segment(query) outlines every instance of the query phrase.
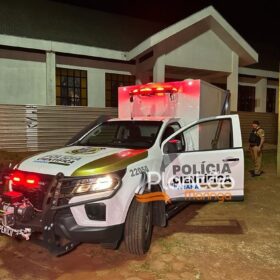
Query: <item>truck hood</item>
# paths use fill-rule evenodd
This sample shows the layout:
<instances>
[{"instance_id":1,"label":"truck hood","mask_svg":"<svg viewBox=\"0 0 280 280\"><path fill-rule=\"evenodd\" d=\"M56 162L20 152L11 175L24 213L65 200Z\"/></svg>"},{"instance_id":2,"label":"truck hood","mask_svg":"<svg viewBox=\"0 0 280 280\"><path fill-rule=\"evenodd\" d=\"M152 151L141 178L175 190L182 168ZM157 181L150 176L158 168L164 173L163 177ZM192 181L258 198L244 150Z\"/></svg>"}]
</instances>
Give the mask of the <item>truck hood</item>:
<instances>
[{"instance_id":1,"label":"truck hood","mask_svg":"<svg viewBox=\"0 0 280 280\"><path fill-rule=\"evenodd\" d=\"M125 169L128 165L148 157L148 151L145 149L138 150L117 148L80 146L71 146L39 154L24 160L18 165L18 169L24 171L44 174L55 175L61 172L66 176L86 176L109 173L119 170Z\"/></svg>"}]
</instances>

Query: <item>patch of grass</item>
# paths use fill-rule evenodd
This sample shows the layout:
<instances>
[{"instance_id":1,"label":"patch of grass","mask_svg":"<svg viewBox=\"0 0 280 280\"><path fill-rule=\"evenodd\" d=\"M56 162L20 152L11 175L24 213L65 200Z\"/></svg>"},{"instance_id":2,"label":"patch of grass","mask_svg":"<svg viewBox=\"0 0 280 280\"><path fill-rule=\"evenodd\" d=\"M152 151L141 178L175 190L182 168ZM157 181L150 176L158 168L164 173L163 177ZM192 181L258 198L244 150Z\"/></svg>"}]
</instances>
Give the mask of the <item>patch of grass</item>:
<instances>
[{"instance_id":1,"label":"patch of grass","mask_svg":"<svg viewBox=\"0 0 280 280\"><path fill-rule=\"evenodd\" d=\"M166 239L167 238L163 238L158 241L162 249L162 252L166 254L171 254L175 251L183 253L185 252L186 245L185 240L180 238L181 237L173 237Z\"/></svg>"},{"instance_id":2,"label":"patch of grass","mask_svg":"<svg viewBox=\"0 0 280 280\"><path fill-rule=\"evenodd\" d=\"M263 152L263 156L262 160L263 166L270 169L271 168L275 168L277 163L276 154L276 150L268 150ZM249 152L245 151L244 154L245 171L247 172L251 169L253 169L253 165L251 157Z\"/></svg>"},{"instance_id":3,"label":"patch of grass","mask_svg":"<svg viewBox=\"0 0 280 280\"><path fill-rule=\"evenodd\" d=\"M159 242L162 249L163 249L163 253L170 253L173 246L172 242L171 242L165 238L160 238L158 242Z\"/></svg>"},{"instance_id":4,"label":"patch of grass","mask_svg":"<svg viewBox=\"0 0 280 280\"><path fill-rule=\"evenodd\" d=\"M149 272L151 271L150 266L150 265L146 260L145 262L140 264L136 264L130 265L130 269L134 271L135 272Z\"/></svg>"}]
</instances>

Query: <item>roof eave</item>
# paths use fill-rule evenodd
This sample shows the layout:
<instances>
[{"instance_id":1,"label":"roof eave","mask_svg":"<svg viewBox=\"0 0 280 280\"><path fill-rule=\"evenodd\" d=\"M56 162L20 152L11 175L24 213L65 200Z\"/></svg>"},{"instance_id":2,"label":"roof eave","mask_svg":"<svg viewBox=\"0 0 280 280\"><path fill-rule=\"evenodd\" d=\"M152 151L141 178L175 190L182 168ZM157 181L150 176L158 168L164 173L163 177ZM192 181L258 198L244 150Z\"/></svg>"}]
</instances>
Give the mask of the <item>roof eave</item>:
<instances>
[{"instance_id":1,"label":"roof eave","mask_svg":"<svg viewBox=\"0 0 280 280\"><path fill-rule=\"evenodd\" d=\"M191 30L192 26L200 22L205 27L204 31L211 29L235 52L239 55L240 61L240 65L244 66L259 62L258 61L258 54L220 14L211 6L210 6L174 24L151 36L134 48L127 53L127 59L129 60L134 59L140 56L144 53L163 42L168 40L175 35L186 30ZM200 29L203 31L203 28Z\"/></svg>"}]
</instances>

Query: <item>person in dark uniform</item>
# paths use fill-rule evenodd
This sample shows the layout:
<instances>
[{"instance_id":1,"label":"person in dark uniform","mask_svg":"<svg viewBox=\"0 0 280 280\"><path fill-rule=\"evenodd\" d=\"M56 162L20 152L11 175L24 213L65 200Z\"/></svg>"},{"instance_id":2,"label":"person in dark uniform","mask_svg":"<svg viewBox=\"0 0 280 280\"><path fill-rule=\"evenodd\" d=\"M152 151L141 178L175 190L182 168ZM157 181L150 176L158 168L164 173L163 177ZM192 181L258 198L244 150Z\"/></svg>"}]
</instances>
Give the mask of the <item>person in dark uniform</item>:
<instances>
[{"instance_id":1,"label":"person in dark uniform","mask_svg":"<svg viewBox=\"0 0 280 280\"><path fill-rule=\"evenodd\" d=\"M252 177L259 176L264 172L261 170L262 166L262 152L265 139L265 134L264 130L260 127L260 125L259 121L254 120L252 124L253 129L251 133L250 132L249 143L249 151L250 151L254 167L254 170L251 170Z\"/></svg>"}]
</instances>

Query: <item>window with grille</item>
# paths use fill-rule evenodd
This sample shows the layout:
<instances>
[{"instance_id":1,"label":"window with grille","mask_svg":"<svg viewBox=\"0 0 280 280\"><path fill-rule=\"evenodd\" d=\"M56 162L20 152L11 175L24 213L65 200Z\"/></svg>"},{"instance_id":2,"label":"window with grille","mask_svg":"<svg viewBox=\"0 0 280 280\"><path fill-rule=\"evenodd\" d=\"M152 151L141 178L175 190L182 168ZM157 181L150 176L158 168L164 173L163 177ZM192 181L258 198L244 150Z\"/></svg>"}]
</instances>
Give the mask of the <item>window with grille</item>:
<instances>
[{"instance_id":1,"label":"window with grille","mask_svg":"<svg viewBox=\"0 0 280 280\"><path fill-rule=\"evenodd\" d=\"M243 111L254 112L255 110L255 87L251 86L247 86L239 85L238 90L238 111Z\"/></svg>"},{"instance_id":2,"label":"window with grille","mask_svg":"<svg viewBox=\"0 0 280 280\"><path fill-rule=\"evenodd\" d=\"M266 107L266 112L270 112L273 113L275 112L276 98L276 88L267 88L267 92Z\"/></svg>"},{"instance_id":3,"label":"window with grille","mask_svg":"<svg viewBox=\"0 0 280 280\"><path fill-rule=\"evenodd\" d=\"M88 95L87 92L87 71L81 70L70 69L60 68L56 68L56 105L81 106L87 106Z\"/></svg>"},{"instance_id":4,"label":"window with grille","mask_svg":"<svg viewBox=\"0 0 280 280\"><path fill-rule=\"evenodd\" d=\"M120 74L106 73L105 80L106 78L106 107L118 107L118 87L123 86L135 85L135 76L131 75L124 75Z\"/></svg>"}]
</instances>

